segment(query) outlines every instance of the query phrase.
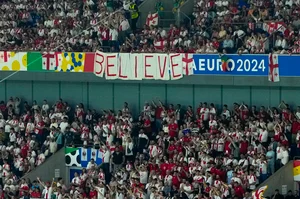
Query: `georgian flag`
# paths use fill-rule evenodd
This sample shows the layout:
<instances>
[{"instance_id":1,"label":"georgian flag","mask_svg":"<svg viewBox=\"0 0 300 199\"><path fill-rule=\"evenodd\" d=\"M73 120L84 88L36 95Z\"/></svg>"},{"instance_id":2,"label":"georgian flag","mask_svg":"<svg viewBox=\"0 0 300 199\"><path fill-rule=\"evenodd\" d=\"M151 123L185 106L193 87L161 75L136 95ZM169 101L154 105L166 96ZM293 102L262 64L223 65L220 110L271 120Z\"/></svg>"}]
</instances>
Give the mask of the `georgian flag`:
<instances>
[{"instance_id":1,"label":"georgian flag","mask_svg":"<svg viewBox=\"0 0 300 199\"><path fill-rule=\"evenodd\" d=\"M157 26L158 24L158 13L154 13L154 14L149 13L146 20L146 25L149 26Z\"/></svg>"},{"instance_id":2,"label":"georgian flag","mask_svg":"<svg viewBox=\"0 0 300 199\"><path fill-rule=\"evenodd\" d=\"M269 81L274 82L278 82L280 81L279 74L279 69L278 58L278 54L274 54L272 53L270 54L269 55L269 73L268 77Z\"/></svg>"},{"instance_id":3,"label":"georgian flag","mask_svg":"<svg viewBox=\"0 0 300 199\"><path fill-rule=\"evenodd\" d=\"M182 59L183 67L182 66L183 74L186 75L192 75L194 74L193 70L194 71L193 69L195 68L195 63L193 58L193 54L189 54L187 53L185 54L184 54Z\"/></svg>"}]
</instances>

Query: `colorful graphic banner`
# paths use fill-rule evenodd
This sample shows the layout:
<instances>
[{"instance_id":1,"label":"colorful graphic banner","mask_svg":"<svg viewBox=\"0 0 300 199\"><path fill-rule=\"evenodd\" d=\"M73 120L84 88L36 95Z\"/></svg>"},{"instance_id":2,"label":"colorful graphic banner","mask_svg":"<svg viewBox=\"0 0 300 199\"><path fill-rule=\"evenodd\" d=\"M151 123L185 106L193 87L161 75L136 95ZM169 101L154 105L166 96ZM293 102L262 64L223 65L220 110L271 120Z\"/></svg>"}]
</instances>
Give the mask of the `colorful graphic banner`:
<instances>
[{"instance_id":1,"label":"colorful graphic banner","mask_svg":"<svg viewBox=\"0 0 300 199\"><path fill-rule=\"evenodd\" d=\"M99 165L102 163L103 155L100 149L87 148L79 147L81 148L66 147L65 150L65 158L66 166L71 167L81 167L86 168L91 159L95 159L94 160L97 165Z\"/></svg>"},{"instance_id":2,"label":"colorful graphic banner","mask_svg":"<svg viewBox=\"0 0 300 199\"><path fill-rule=\"evenodd\" d=\"M93 73L99 77L104 77L108 79L123 79L136 80L147 79L174 80L182 78L185 75L217 75L240 76L268 76L269 60L269 55L266 54L262 55L244 54L246 55L227 55L227 63L228 71L223 72L221 56L217 55L197 54L182 54L178 53L172 54L158 54L142 53L138 54L124 53L106 53L98 52L94 53L90 52L86 53L82 52L18 52L2 51L0 54L0 71L18 71L43 72L47 71L56 72L86 72ZM278 55L278 63L281 77L300 77L300 72L297 68L300 62L300 56L296 55Z\"/></svg>"},{"instance_id":3,"label":"colorful graphic banner","mask_svg":"<svg viewBox=\"0 0 300 199\"><path fill-rule=\"evenodd\" d=\"M293 163L293 169L294 181L298 181L299 183L300 179L300 160L294 160Z\"/></svg>"},{"instance_id":4,"label":"colorful graphic banner","mask_svg":"<svg viewBox=\"0 0 300 199\"><path fill-rule=\"evenodd\" d=\"M16 71L20 70L20 71L43 72L49 71L56 72L93 72L93 68L95 53L66 52L16 52L2 51L0 54L0 71Z\"/></svg>"}]
</instances>

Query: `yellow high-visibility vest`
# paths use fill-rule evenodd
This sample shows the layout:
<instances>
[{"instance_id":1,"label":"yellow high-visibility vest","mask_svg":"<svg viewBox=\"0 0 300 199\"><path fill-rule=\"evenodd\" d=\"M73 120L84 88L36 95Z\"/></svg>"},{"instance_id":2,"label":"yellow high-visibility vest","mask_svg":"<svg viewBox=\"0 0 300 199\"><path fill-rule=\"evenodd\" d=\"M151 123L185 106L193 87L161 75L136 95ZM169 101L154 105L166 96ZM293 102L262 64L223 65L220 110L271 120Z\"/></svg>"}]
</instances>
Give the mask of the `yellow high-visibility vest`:
<instances>
[{"instance_id":1,"label":"yellow high-visibility vest","mask_svg":"<svg viewBox=\"0 0 300 199\"><path fill-rule=\"evenodd\" d=\"M131 4L133 5L130 5L129 9L134 11L131 13L131 18L133 19L138 18L138 12L135 11L134 6L136 6L136 4Z\"/></svg>"}]
</instances>

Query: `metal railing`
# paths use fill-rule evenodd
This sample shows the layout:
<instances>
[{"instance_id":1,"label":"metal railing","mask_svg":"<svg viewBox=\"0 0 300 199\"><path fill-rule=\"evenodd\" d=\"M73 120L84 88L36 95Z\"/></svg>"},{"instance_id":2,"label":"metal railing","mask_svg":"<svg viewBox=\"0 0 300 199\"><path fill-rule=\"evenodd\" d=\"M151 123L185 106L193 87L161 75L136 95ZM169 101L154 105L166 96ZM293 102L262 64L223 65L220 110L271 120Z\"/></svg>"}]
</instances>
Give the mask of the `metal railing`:
<instances>
[{"instance_id":1,"label":"metal railing","mask_svg":"<svg viewBox=\"0 0 300 199\"><path fill-rule=\"evenodd\" d=\"M192 22L189 16L182 12L178 9L177 11L159 11L158 14L159 18L158 23L158 25L164 28L169 28L171 23L172 24L179 26L183 25L187 26L187 27L191 25ZM140 12L140 18L138 22L138 27L143 28L143 27L146 23L147 17L149 13ZM156 13L156 11L152 12L150 13Z\"/></svg>"}]
</instances>

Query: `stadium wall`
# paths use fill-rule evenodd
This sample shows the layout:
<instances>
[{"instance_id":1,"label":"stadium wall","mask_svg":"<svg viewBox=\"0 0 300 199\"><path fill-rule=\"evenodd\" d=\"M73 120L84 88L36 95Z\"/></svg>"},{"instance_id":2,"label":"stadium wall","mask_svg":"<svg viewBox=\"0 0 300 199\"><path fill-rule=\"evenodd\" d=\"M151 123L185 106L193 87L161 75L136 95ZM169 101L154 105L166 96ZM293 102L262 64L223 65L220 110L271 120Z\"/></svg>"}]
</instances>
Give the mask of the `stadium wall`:
<instances>
[{"instance_id":1,"label":"stadium wall","mask_svg":"<svg viewBox=\"0 0 300 199\"><path fill-rule=\"evenodd\" d=\"M61 98L73 105L82 102L87 108L100 109L120 109L125 101L131 105L131 108L135 114L141 111L145 102L157 98L163 102L172 103L180 103L184 105L190 105L196 108L200 102L206 101L215 103L220 108L224 103L230 106L235 102L244 102L251 105L277 106L282 99L292 106L299 105L300 99L299 85L299 78L283 78L279 84L275 83L269 83L266 77L262 78L258 77L240 77L218 76L201 76L201 75L186 77L181 80L174 81L110 81L96 77L92 74L88 74L82 73L78 74L70 73L36 73L20 72L0 84L1 100L7 99L12 96L18 96L31 103L35 99L39 104L45 99L52 103ZM5 78L5 72L1 72L0 79Z\"/></svg>"}]
</instances>

